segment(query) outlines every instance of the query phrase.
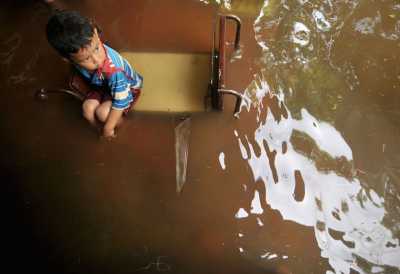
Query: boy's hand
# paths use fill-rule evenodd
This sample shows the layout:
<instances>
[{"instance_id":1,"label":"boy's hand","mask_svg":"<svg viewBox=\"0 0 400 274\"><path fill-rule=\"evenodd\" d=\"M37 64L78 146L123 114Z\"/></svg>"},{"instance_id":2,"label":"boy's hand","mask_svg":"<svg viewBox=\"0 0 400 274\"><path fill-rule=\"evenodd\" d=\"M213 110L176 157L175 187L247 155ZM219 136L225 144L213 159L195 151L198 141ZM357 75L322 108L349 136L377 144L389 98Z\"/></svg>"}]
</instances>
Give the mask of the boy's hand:
<instances>
[{"instance_id":1,"label":"boy's hand","mask_svg":"<svg viewBox=\"0 0 400 274\"><path fill-rule=\"evenodd\" d=\"M110 139L116 137L115 131L115 127L116 129L118 123L121 119L123 112L122 110L111 109L111 110L108 117L103 129L103 135L106 139Z\"/></svg>"},{"instance_id":2,"label":"boy's hand","mask_svg":"<svg viewBox=\"0 0 400 274\"><path fill-rule=\"evenodd\" d=\"M110 129L106 127L104 127L103 130L103 137L107 139L115 138L116 136L115 131L114 129Z\"/></svg>"}]
</instances>

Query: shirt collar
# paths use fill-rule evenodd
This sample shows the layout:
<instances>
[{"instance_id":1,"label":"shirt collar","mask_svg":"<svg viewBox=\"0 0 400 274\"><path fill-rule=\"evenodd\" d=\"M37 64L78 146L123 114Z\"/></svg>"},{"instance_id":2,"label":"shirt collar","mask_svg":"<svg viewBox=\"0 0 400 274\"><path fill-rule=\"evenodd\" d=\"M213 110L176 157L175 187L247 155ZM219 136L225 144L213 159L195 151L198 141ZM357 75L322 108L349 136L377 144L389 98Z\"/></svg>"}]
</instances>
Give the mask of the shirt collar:
<instances>
[{"instance_id":1,"label":"shirt collar","mask_svg":"<svg viewBox=\"0 0 400 274\"><path fill-rule=\"evenodd\" d=\"M97 76L100 78L102 77L102 73L104 72L108 72L110 67L111 67L112 63L109 57L106 49L103 43L100 41L102 47L105 53L105 59L103 63L96 71Z\"/></svg>"}]
</instances>

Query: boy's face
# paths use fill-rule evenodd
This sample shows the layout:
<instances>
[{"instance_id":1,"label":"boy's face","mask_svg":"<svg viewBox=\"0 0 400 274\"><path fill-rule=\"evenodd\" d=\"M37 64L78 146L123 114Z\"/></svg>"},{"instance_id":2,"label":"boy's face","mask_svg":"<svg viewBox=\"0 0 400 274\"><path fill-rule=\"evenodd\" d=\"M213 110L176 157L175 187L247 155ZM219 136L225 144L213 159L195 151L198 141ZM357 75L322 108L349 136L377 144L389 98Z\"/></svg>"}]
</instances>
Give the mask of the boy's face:
<instances>
[{"instance_id":1,"label":"boy's face","mask_svg":"<svg viewBox=\"0 0 400 274\"><path fill-rule=\"evenodd\" d=\"M95 28L94 34L88 46L82 48L76 53L70 55L71 61L85 69L90 70L88 71L93 71L99 68L103 64L106 57L105 51L97 32Z\"/></svg>"}]
</instances>

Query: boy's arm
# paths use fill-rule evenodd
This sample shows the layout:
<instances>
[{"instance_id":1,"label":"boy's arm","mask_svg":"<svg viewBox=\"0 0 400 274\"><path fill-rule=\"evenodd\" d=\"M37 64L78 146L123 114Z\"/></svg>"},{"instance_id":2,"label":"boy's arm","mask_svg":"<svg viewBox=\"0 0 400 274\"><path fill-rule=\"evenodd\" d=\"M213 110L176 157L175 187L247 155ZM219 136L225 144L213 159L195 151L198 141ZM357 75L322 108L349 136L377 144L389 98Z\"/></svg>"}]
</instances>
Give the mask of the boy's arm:
<instances>
[{"instance_id":1,"label":"boy's arm","mask_svg":"<svg viewBox=\"0 0 400 274\"><path fill-rule=\"evenodd\" d=\"M124 109L128 107L130 102L130 96L129 98L130 90L130 86L128 80L125 75L122 71L119 71L112 74L112 76L108 80L109 87L111 91L112 95L112 103L110 112L106 122L103 129L103 134L106 138L115 136L115 129L119 124L122 119L122 115L124 111Z\"/></svg>"},{"instance_id":2,"label":"boy's arm","mask_svg":"<svg viewBox=\"0 0 400 274\"><path fill-rule=\"evenodd\" d=\"M103 131L103 136L107 138L116 136L115 135L115 129L118 123L122 117L123 111L124 110L115 109L111 108L108 118L104 126Z\"/></svg>"}]
</instances>

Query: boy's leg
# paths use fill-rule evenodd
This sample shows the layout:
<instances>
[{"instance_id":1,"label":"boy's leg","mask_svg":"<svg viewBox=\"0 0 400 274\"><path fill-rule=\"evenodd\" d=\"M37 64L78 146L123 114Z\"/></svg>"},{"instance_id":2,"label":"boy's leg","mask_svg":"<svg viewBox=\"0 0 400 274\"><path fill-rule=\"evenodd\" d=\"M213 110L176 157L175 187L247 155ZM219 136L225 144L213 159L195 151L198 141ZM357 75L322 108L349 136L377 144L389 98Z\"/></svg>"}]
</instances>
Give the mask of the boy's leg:
<instances>
[{"instance_id":1,"label":"boy's leg","mask_svg":"<svg viewBox=\"0 0 400 274\"><path fill-rule=\"evenodd\" d=\"M98 106L96 110L96 115L97 119L104 123L107 121L109 115L111 110L112 102L111 100L106 100L108 101L105 101ZM122 116L117 123L117 125L115 126L119 127L123 121L123 116Z\"/></svg>"},{"instance_id":2,"label":"boy's leg","mask_svg":"<svg viewBox=\"0 0 400 274\"><path fill-rule=\"evenodd\" d=\"M96 117L95 114L100 104L100 103L98 100L94 99L87 99L83 102L82 109L84 118L89 121L90 124L96 127L97 125Z\"/></svg>"},{"instance_id":3,"label":"boy's leg","mask_svg":"<svg viewBox=\"0 0 400 274\"><path fill-rule=\"evenodd\" d=\"M96 108L96 116L98 120L104 123L106 122L110 112L112 104L112 101L108 100L103 102Z\"/></svg>"}]
</instances>

